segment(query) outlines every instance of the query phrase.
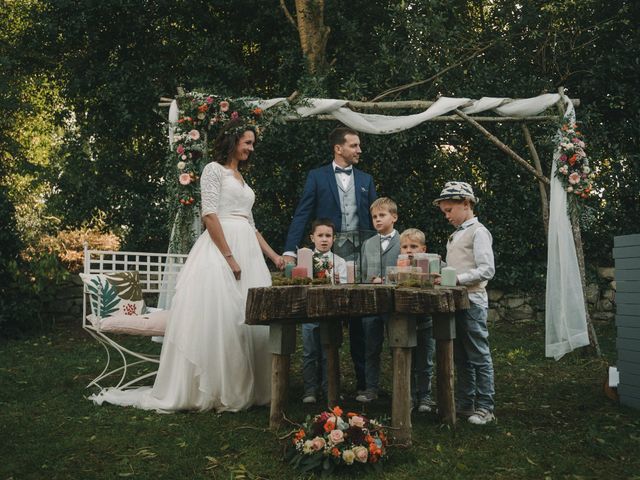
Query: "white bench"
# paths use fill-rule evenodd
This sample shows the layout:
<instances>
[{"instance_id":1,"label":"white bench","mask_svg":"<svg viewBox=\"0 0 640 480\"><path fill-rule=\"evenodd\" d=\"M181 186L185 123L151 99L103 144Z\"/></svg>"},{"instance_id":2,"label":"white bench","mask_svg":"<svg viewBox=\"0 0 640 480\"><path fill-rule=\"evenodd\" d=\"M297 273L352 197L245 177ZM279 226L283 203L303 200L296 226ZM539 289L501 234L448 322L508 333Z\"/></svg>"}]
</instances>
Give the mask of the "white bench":
<instances>
[{"instance_id":1,"label":"white bench","mask_svg":"<svg viewBox=\"0 0 640 480\"><path fill-rule=\"evenodd\" d=\"M137 272L146 306L159 306L163 309L169 309L178 275L188 255L159 253L91 250L85 244L84 253L84 274L107 274L117 272ZM119 329L109 328L107 318L101 318L100 313L91 316L89 288L84 283L83 306L83 328L104 347L107 354L106 365L100 374L87 385L87 387L95 386L102 388L99 382L114 374L120 374L120 379L115 386L119 388L127 388L143 380L156 374L160 355L141 352L127 347L121 343L126 334L131 335L131 331L124 335ZM155 369L125 382L131 367L146 363L155 364ZM119 354L122 360L122 366L112 366L111 349ZM151 334L143 329L134 330L134 335L151 336L159 334L156 327ZM135 321L140 320L140 316L131 317L132 326ZM158 311L157 307L150 310ZM150 318L146 315L143 320Z\"/></svg>"}]
</instances>

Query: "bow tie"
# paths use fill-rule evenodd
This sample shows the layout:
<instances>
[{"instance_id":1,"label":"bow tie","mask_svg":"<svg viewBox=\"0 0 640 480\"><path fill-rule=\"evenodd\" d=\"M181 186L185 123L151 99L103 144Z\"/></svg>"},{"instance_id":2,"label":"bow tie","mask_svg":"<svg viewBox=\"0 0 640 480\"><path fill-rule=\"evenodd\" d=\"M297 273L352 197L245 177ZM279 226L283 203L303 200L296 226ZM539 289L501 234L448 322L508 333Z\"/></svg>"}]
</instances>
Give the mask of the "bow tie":
<instances>
[{"instance_id":1,"label":"bow tie","mask_svg":"<svg viewBox=\"0 0 640 480\"><path fill-rule=\"evenodd\" d=\"M352 169L343 169L339 167L336 167L334 170L335 174L342 174L351 175L352 173Z\"/></svg>"},{"instance_id":2,"label":"bow tie","mask_svg":"<svg viewBox=\"0 0 640 480\"><path fill-rule=\"evenodd\" d=\"M388 234L390 235L380 235L380 240L383 241L388 241L392 239L394 235L392 234Z\"/></svg>"}]
</instances>

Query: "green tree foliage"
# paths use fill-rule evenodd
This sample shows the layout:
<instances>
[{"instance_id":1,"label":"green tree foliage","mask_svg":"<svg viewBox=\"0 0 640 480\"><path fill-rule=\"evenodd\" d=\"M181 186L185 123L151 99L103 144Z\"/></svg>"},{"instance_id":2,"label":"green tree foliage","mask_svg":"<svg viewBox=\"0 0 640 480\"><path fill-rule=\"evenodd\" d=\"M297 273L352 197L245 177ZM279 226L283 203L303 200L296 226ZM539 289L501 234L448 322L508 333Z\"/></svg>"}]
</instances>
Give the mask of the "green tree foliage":
<instances>
[{"instance_id":1,"label":"green tree foliage","mask_svg":"<svg viewBox=\"0 0 640 480\"><path fill-rule=\"evenodd\" d=\"M284 97L296 89L307 95L369 100L396 86L431 80L387 96L383 100L432 99L440 95L476 98L483 96L529 97L565 86L571 97L582 99L578 112L599 177L602 196L589 201L595 215L583 236L588 262L609 262L613 235L634 232L640 219L638 68L640 4L629 0L466 1L446 0L325 2L325 23L331 27L327 48L330 71L322 78L305 77L297 32L285 17L277 0L121 1L23 0L12 2L26 28L15 32L7 59L17 61L20 52L31 52L29 78L47 78L64 105L51 121L64 130L61 143L51 151L41 174L51 187L46 202L48 213L60 219L62 226L77 226L103 211L109 228L125 236L125 248L161 250L166 246L169 220L163 175L166 155L165 110L157 107L159 96L172 96L177 86L236 96ZM442 253L450 229L430 202L447 179L472 181L481 197L478 214L493 232L498 266L496 285L517 286L543 285L546 252L537 185L533 178L467 125L432 123L392 136L363 135L362 168L374 174L380 194L392 196L400 204L400 228L415 226L426 230L430 250ZM307 171L331 159L325 136L335 124L309 121L274 128L261 144L248 176L258 195L256 221L276 249L281 247ZM492 123L487 127L524 156L529 156L519 126ZM550 171L552 125L531 126L547 176ZM18 98L26 87L0 79L0 88Z\"/></svg>"}]
</instances>

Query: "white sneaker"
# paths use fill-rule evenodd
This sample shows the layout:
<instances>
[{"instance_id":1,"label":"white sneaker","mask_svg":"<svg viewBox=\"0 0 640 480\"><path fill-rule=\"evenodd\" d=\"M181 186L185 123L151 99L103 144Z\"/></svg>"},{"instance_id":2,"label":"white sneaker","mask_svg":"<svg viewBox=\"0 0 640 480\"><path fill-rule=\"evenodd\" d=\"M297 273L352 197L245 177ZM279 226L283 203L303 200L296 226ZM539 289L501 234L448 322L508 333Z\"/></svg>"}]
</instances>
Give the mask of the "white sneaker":
<instances>
[{"instance_id":1,"label":"white sneaker","mask_svg":"<svg viewBox=\"0 0 640 480\"><path fill-rule=\"evenodd\" d=\"M480 408L472 415L468 418L469 423L477 425L484 425L493 422L497 421L495 415L490 411L483 408Z\"/></svg>"},{"instance_id":2,"label":"white sneaker","mask_svg":"<svg viewBox=\"0 0 640 480\"><path fill-rule=\"evenodd\" d=\"M432 412L433 408L436 405L433 401L428 398L423 398L419 401L418 406L418 412L423 413L427 413Z\"/></svg>"},{"instance_id":3,"label":"white sneaker","mask_svg":"<svg viewBox=\"0 0 640 480\"><path fill-rule=\"evenodd\" d=\"M317 400L315 396L310 394L311 395L305 395L302 400L302 403L307 404L314 404L318 401Z\"/></svg>"},{"instance_id":4,"label":"white sneaker","mask_svg":"<svg viewBox=\"0 0 640 480\"><path fill-rule=\"evenodd\" d=\"M355 400L362 403L368 403L379 398L377 392L371 391L366 391L361 394L357 396L356 396Z\"/></svg>"}]
</instances>

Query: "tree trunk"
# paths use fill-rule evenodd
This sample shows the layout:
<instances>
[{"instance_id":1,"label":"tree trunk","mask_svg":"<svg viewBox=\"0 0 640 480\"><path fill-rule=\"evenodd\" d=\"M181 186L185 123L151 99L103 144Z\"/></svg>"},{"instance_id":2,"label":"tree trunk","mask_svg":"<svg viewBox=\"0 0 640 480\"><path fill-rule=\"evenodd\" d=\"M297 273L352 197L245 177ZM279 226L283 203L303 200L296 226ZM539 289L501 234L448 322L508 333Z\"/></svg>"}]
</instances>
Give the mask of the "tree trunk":
<instances>
[{"instance_id":1,"label":"tree trunk","mask_svg":"<svg viewBox=\"0 0 640 480\"><path fill-rule=\"evenodd\" d=\"M324 24L324 0L295 0L297 28L299 35L303 54L306 60L309 73L313 75L321 75L325 72L327 67L326 54L326 46L328 38L330 32L330 28Z\"/></svg>"}]
</instances>

